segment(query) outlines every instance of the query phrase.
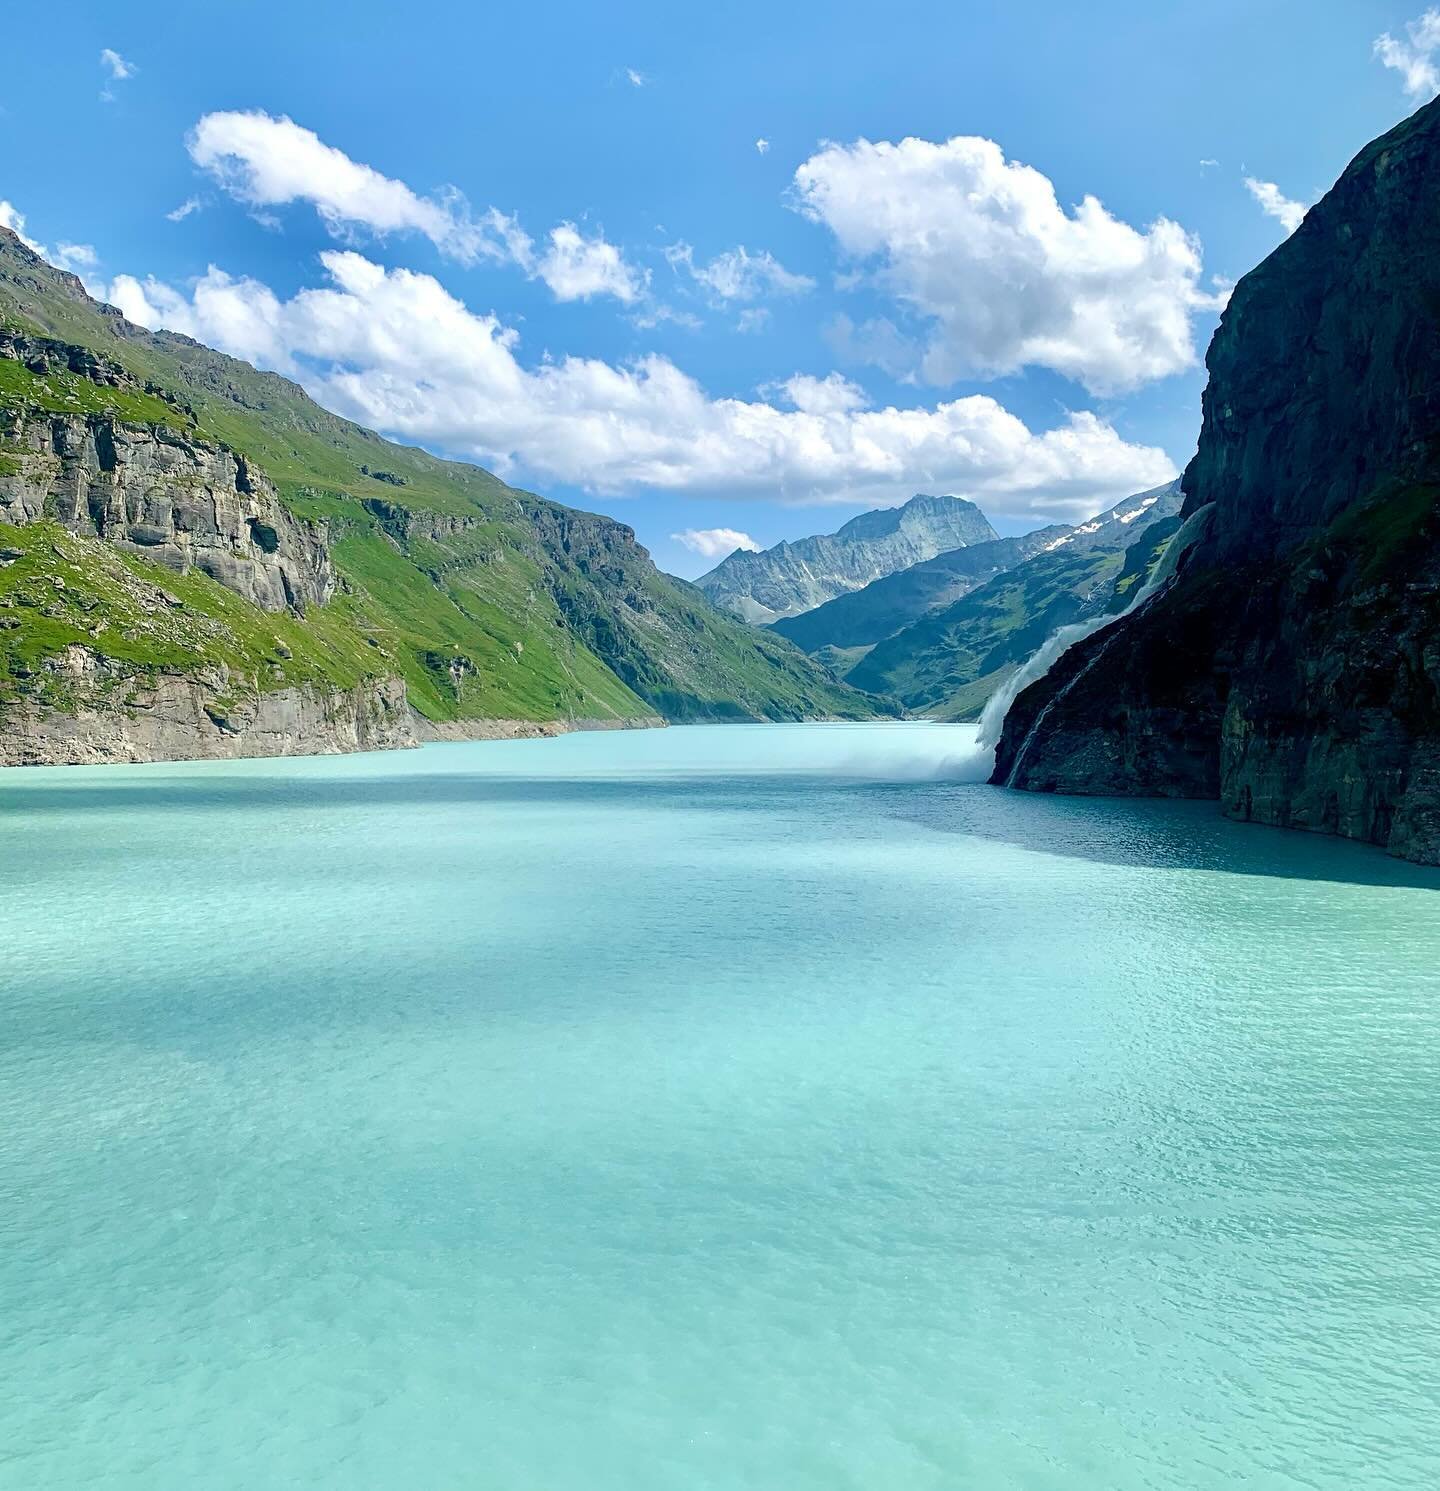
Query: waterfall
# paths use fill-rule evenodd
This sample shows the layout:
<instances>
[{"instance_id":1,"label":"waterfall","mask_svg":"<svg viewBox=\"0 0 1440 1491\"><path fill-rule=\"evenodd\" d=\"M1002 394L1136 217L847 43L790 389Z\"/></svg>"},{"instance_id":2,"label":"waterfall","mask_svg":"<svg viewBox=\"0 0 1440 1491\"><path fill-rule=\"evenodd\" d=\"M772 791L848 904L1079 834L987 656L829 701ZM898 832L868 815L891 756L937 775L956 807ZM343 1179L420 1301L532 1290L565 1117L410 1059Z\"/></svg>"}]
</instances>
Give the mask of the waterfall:
<instances>
[{"instance_id":1,"label":"waterfall","mask_svg":"<svg viewBox=\"0 0 1440 1491\"><path fill-rule=\"evenodd\" d=\"M1173 580L1183 557L1204 536L1215 508L1207 504L1189 517L1172 538L1150 578L1144 583L1123 612L1095 617L1057 629L988 702L982 714L977 737L978 748L993 753L1000 740L1008 711L1020 693L1049 672L1059 658L1079 641L1138 611ZM1040 725L1053 708L1108 650L1109 641L1055 698L1050 699L1037 716L1011 766L1010 784Z\"/></svg>"}]
</instances>

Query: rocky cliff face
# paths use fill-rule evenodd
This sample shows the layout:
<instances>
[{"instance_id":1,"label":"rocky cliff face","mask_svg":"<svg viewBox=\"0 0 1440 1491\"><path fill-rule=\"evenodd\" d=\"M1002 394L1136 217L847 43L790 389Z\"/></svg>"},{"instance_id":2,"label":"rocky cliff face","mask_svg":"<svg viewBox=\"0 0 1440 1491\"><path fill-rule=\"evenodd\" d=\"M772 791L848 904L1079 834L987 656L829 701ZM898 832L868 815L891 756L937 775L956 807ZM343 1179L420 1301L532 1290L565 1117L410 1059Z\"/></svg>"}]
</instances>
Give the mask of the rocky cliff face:
<instances>
[{"instance_id":1,"label":"rocky cliff face","mask_svg":"<svg viewBox=\"0 0 1440 1491\"><path fill-rule=\"evenodd\" d=\"M335 579L322 527L292 518L282 507L271 483L236 453L166 425L125 422L112 415L0 406L0 445L6 456L0 471L0 521L22 524L53 517L75 533L90 533L184 574L195 567L269 612L326 603L334 592ZM32 372L51 372L62 366L105 388L123 388L134 382L122 370L85 350L42 339L0 333L0 357L22 364Z\"/></svg>"},{"instance_id":2,"label":"rocky cliff face","mask_svg":"<svg viewBox=\"0 0 1440 1491\"><path fill-rule=\"evenodd\" d=\"M1407 858L1440 864L1440 289L1440 104L1431 104L1363 151L1287 242L1238 285L1210 349L1201 440L1183 480L1187 516L1209 508L1212 517L1171 587L1122 621L1080 643L1015 702L997 756L995 780L1034 790L1217 797L1231 817L1367 839Z\"/></svg>"},{"instance_id":3,"label":"rocky cliff face","mask_svg":"<svg viewBox=\"0 0 1440 1491\"><path fill-rule=\"evenodd\" d=\"M0 765L88 765L129 762L325 754L410 747L419 744L401 680L383 679L342 690L302 687L261 691L217 668L190 674L137 674L84 647L73 645L46 660L47 681L63 687L66 697L63 709L31 697L0 700Z\"/></svg>"},{"instance_id":4,"label":"rocky cliff face","mask_svg":"<svg viewBox=\"0 0 1440 1491\"><path fill-rule=\"evenodd\" d=\"M832 535L821 535L781 544L757 553L736 551L696 583L714 603L753 623L766 623L803 612L940 553L992 541L999 537L975 504L956 497L918 495L899 508L878 510L857 516Z\"/></svg>"}]
</instances>

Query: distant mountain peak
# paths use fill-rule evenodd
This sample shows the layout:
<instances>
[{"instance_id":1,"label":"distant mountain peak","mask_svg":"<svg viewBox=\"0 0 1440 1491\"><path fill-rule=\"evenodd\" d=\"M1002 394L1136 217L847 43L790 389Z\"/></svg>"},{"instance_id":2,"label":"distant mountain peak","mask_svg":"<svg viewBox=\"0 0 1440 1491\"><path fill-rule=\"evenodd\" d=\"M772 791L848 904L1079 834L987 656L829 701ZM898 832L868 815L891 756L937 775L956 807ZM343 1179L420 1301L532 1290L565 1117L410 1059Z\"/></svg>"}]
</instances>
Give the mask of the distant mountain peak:
<instances>
[{"instance_id":1,"label":"distant mountain peak","mask_svg":"<svg viewBox=\"0 0 1440 1491\"><path fill-rule=\"evenodd\" d=\"M762 623L801 613L937 554L995 540L998 536L981 510L968 499L947 495L916 494L903 504L859 514L834 532L780 543L760 552L736 551L696 582L714 603L750 621Z\"/></svg>"}]
</instances>

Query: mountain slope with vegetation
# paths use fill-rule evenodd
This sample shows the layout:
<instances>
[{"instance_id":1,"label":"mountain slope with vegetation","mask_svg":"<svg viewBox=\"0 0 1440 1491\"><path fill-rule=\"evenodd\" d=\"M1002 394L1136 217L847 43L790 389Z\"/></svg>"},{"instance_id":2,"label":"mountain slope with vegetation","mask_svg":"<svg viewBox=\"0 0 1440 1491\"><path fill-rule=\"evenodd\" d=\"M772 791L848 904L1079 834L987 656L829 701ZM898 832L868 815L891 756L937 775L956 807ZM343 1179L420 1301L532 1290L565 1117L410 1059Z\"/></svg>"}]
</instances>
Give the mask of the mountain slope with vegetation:
<instances>
[{"instance_id":1,"label":"mountain slope with vegetation","mask_svg":"<svg viewBox=\"0 0 1440 1491\"><path fill-rule=\"evenodd\" d=\"M486 471L391 443L318 407L298 386L176 335L148 333L89 297L76 279L42 261L7 230L0 230L0 531L8 605L0 599L0 710L40 741L42 713L65 735L58 711L93 715L92 747L60 758L103 758L106 710L121 709L132 726L158 680L179 681L231 722L282 702L322 719L293 749L326 749L325 698L364 697L364 717L385 720L375 743L400 744L418 733L485 733L496 720L547 729L573 722L624 723L698 719L864 718L886 708L839 684L792 645L719 613L696 588L659 573L626 526L513 489ZM54 542L82 575L83 626L70 603L71 581L36 568L36 524L65 530ZM244 730L200 727L193 754L245 754ZM130 616L107 581L118 561L144 592L145 621ZM135 729L118 754L144 754Z\"/></svg>"},{"instance_id":2,"label":"mountain slope with vegetation","mask_svg":"<svg viewBox=\"0 0 1440 1491\"><path fill-rule=\"evenodd\" d=\"M765 623L811 610L829 600L940 553L995 540L999 536L976 505L961 498L918 494L900 507L861 513L834 533L783 542L763 551L736 550L695 583L720 607L753 623Z\"/></svg>"},{"instance_id":3,"label":"mountain slope with vegetation","mask_svg":"<svg viewBox=\"0 0 1440 1491\"><path fill-rule=\"evenodd\" d=\"M1074 542L1061 541L884 640L856 662L845 675L854 685L898 698L908 709L942 720L972 720L1015 669L1057 628L1099 614L1122 611L1133 595L1135 583L1159 557L1168 538L1178 526L1179 491L1175 483L1142 496L1144 508L1120 504L1129 522L1092 520L1073 530Z\"/></svg>"},{"instance_id":4,"label":"mountain slope with vegetation","mask_svg":"<svg viewBox=\"0 0 1440 1491\"><path fill-rule=\"evenodd\" d=\"M1014 701L997 754L995 779L1032 790L1218 798L1231 817L1364 839L1410 859L1440 864L1440 250L1440 103L1432 103L1363 150L1288 239L1237 285L1206 356L1209 372L1198 451L1183 477L1186 519L1198 535L1173 582L1116 626L1078 644Z\"/></svg>"},{"instance_id":5,"label":"mountain slope with vegetation","mask_svg":"<svg viewBox=\"0 0 1440 1491\"><path fill-rule=\"evenodd\" d=\"M1079 525L1051 525L1017 537L1004 538L936 555L802 614L775 622L772 628L813 654L825 649L865 649L955 602L995 577L1040 554L1064 549L1070 553L1093 549L1119 550L1131 543L1148 523L1179 509L1178 481L1133 496Z\"/></svg>"}]
</instances>

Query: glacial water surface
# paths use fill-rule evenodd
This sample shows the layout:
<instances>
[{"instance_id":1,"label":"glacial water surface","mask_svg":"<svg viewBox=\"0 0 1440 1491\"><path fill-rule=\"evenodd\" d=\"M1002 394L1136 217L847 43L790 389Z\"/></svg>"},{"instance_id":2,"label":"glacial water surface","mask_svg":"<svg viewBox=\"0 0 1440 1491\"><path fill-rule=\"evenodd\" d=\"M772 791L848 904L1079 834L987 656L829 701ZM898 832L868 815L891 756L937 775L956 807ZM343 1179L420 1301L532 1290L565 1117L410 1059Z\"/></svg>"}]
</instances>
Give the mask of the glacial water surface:
<instances>
[{"instance_id":1,"label":"glacial water surface","mask_svg":"<svg viewBox=\"0 0 1440 1491\"><path fill-rule=\"evenodd\" d=\"M1440 879L1356 845L1224 823L1211 805L1064 800L1001 792L965 779L970 732L950 726L679 728L318 760L0 772L0 1486L18 1491L950 1491L1434 1487L1440 1479Z\"/></svg>"}]
</instances>

